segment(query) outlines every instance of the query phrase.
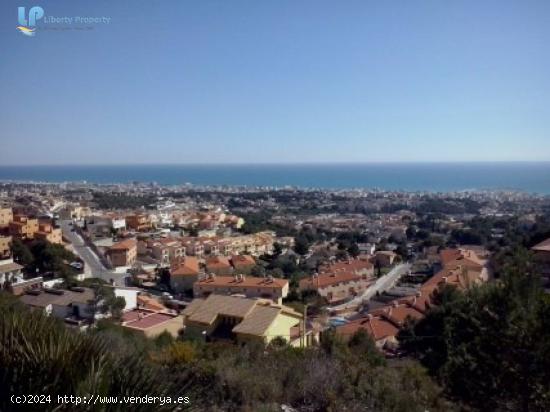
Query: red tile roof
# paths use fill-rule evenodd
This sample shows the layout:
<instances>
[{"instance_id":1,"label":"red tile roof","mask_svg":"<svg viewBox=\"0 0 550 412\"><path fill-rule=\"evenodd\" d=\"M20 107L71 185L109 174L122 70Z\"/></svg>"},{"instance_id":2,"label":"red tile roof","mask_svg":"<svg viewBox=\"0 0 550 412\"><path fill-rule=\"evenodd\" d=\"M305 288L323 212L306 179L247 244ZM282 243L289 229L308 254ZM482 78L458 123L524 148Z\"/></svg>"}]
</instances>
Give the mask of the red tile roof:
<instances>
[{"instance_id":1,"label":"red tile roof","mask_svg":"<svg viewBox=\"0 0 550 412\"><path fill-rule=\"evenodd\" d=\"M369 260L363 259L354 259L349 261L337 262L332 264L326 268L321 271L324 273L328 273L332 272L341 271L353 273L357 273L362 271L367 270L373 269L373 264Z\"/></svg>"},{"instance_id":2,"label":"red tile roof","mask_svg":"<svg viewBox=\"0 0 550 412\"><path fill-rule=\"evenodd\" d=\"M144 330L171 320L177 316L175 315L164 313L154 313L136 310L127 313L123 317L123 325L129 327Z\"/></svg>"},{"instance_id":3,"label":"red tile roof","mask_svg":"<svg viewBox=\"0 0 550 412\"><path fill-rule=\"evenodd\" d=\"M183 262L176 267L171 270L171 276L180 276L199 275L199 263L197 257L187 256Z\"/></svg>"},{"instance_id":4,"label":"red tile roof","mask_svg":"<svg viewBox=\"0 0 550 412\"><path fill-rule=\"evenodd\" d=\"M343 336L348 339L360 330L364 330L376 341L387 338L396 336L399 331L397 327L385 318L378 316L367 315L366 317L350 322L349 323L336 328L336 333Z\"/></svg>"},{"instance_id":5,"label":"red tile roof","mask_svg":"<svg viewBox=\"0 0 550 412\"><path fill-rule=\"evenodd\" d=\"M317 289L326 287L337 284L342 282L355 281L361 280L362 276L354 273L346 272L332 272L330 273L324 273L316 275L300 280L299 285L300 289Z\"/></svg>"},{"instance_id":6,"label":"red tile roof","mask_svg":"<svg viewBox=\"0 0 550 412\"><path fill-rule=\"evenodd\" d=\"M231 257L231 262L235 268L241 267L244 266L252 266L256 264L256 263L253 257L249 255L234 255L232 256Z\"/></svg>"},{"instance_id":7,"label":"red tile roof","mask_svg":"<svg viewBox=\"0 0 550 412\"><path fill-rule=\"evenodd\" d=\"M119 242L115 244L110 247L110 250L128 250L132 248L137 247L137 240L132 238L131 239L127 239Z\"/></svg>"},{"instance_id":8,"label":"red tile roof","mask_svg":"<svg viewBox=\"0 0 550 412\"><path fill-rule=\"evenodd\" d=\"M231 265L228 258L221 256L213 256L215 257L211 257L207 258L205 263L208 270L213 269L226 269L231 268Z\"/></svg>"},{"instance_id":9,"label":"red tile roof","mask_svg":"<svg viewBox=\"0 0 550 412\"><path fill-rule=\"evenodd\" d=\"M203 279L195 283L196 286L209 285L222 287L251 288L282 288L288 285L288 280L279 278L268 278L247 276L243 276L242 279L237 276L215 276Z\"/></svg>"}]
</instances>

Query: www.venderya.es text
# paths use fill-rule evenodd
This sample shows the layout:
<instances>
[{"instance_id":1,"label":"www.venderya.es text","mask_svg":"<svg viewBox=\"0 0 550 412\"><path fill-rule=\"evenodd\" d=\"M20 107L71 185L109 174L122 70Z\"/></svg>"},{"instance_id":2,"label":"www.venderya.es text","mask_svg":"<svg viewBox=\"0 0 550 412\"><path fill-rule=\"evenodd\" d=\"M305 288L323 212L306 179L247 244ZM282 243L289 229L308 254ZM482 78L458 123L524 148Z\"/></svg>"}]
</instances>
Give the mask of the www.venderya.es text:
<instances>
[{"instance_id":1,"label":"www.venderya.es text","mask_svg":"<svg viewBox=\"0 0 550 412\"><path fill-rule=\"evenodd\" d=\"M61 404L86 405L105 404L157 404L161 406L169 404L190 404L190 398L186 396L179 396L175 397L169 396L153 396L149 395L139 396L114 396L92 395L85 396L65 395L12 395L10 401L15 404L50 404L54 403Z\"/></svg>"}]
</instances>

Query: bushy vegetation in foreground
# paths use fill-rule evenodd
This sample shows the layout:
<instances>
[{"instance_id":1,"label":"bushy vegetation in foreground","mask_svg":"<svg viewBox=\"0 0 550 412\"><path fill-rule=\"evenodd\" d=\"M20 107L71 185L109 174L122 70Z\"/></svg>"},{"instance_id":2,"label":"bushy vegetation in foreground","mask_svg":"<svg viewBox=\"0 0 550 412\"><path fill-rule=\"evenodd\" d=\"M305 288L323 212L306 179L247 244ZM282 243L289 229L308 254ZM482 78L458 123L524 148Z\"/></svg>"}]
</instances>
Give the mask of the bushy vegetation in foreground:
<instances>
[{"instance_id":1,"label":"bushy vegetation in foreground","mask_svg":"<svg viewBox=\"0 0 550 412\"><path fill-rule=\"evenodd\" d=\"M228 344L203 344L175 340L168 335L162 335L152 341L104 320L93 331L82 333L68 329L59 321L23 307L12 296L1 294L0 299L0 371L0 410L129 410L125 405L60 406L54 403L33 408L28 405L15 405L10 402L11 394L87 395L91 394L136 396L153 395L189 396L192 404L184 409L211 411L280 411L283 403L301 411L446 411L451 407L440 395L441 391L419 365L413 362L401 362L389 366L374 348L371 340L364 334L358 335L347 345L328 334L321 347L303 350L290 348L279 342L267 348L252 346L241 348ZM174 410L173 405L158 405L133 405L131 410Z\"/></svg>"},{"instance_id":2,"label":"bushy vegetation in foreground","mask_svg":"<svg viewBox=\"0 0 550 412\"><path fill-rule=\"evenodd\" d=\"M438 297L440 305L429 312L427 316L416 324L412 324L400 334L401 346L422 362L445 389L448 396L468 408L481 411L550 411L550 295L542 289L540 279L529 255L525 252L513 256L504 264L500 280L463 293L447 288Z\"/></svg>"},{"instance_id":3,"label":"bushy vegetation in foreground","mask_svg":"<svg viewBox=\"0 0 550 412\"><path fill-rule=\"evenodd\" d=\"M399 337L410 358L391 361L385 360L365 333L358 333L346 344L330 333L325 334L319 347L304 349L292 348L277 340L267 347L252 345L240 347L230 344L211 344L176 340L166 333L154 339L147 339L109 321L100 321L94 329L84 333L69 330L59 321L23 307L11 296L0 294L0 410L34 410L26 405L12 405L9 400L11 394L71 394L189 396L192 404L184 408L205 411L281 411L281 405L288 405L296 411L509 411L550 411L550 299L544 292L528 255L518 255L505 260L499 280L463 293L447 288L436 297L438 305L421 321L409 324ZM131 410L171 410L174 405L133 405ZM129 410L125 405L80 407L76 410ZM75 406L66 406L64 410L75 410Z\"/></svg>"}]
</instances>

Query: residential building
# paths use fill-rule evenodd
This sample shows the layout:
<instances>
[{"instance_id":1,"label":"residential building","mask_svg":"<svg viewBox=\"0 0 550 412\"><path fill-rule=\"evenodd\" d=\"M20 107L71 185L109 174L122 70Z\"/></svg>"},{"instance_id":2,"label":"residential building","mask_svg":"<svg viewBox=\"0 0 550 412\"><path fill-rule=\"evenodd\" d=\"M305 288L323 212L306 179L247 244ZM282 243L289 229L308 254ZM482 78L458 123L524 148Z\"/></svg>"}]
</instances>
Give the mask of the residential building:
<instances>
[{"instance_id":1,"label":"residential building","mask_svg":"<svg viewBox=\"0 0 550 412\"><path fill-rule=\"evenodd\" d=\"M11 249L12 237L10 236L0 236L0 259L3 259L8 257L11 256Z\"/></svg>"},{"instance_id":2,"label":"residential building","mask_svg":"<svg viewBox=\"0 0 550 412\"><path fill-rule=\"evenodd\" d=\"M132 215L129 215L125 217L127 227L132 230L141 232L150 230L152 226L148 216L144 214L136 214Z\"/></svg>"},{"instance_id":3,"label":"residential building","mask_svg":"<svg viewBox=\"0 0 550 412\"><path fill-rule=\"evenodd\" d=\"M54 244L63 244L62 235L62 231L60 228L56 228L50 223L39 223L38 229L39 230L35 232L34 237L40 240L44 240Z\"/></svg>"},{"instance_id":4,"label":"residential building","mask_svg":"<svg viewBox=\"0 0 550 412\"><path fill-rule=\"evenodd\" d=\"M314 336L311 330L306 330L303 316L292 309L282 305L276 305L272 301L211 294L205 299L194 299L191 303L183 312L185 329L183 334L190 337L201 338L210 341L227 340L239 343L256 342L267 344L277 337L284 339L292 346L310 346L314 340Z\"/></svg>"},{"instance_id":5,"label":"residential building","mask_svg":"<svg viewBox=\"0 0 550 412\"><path fill-rule=\"evenodd\" d=\"M308 278L302 279L299 283L299 290L303 292L306 291L315 291L321 296L327 299L330 304L336 304L350 299L362 293L374 283L374 268L371 262L365 258L360 258L336 263L320 268L320 273L316 273Z\"/></svg>"},{"instance_id":6,"label":"residential building","mask_svg":"<svg viewBox=\"0 0 550 412\"><path fill-rule=\"evenodd\" d=\"M25 240L29 240L34 239L36 233L39 229L38 219L32 218L22 215L13 215L13 221L9 225L9 230L11 235L20 239Z\"/></svg>"},{"instance_id":7,"label":"residential building","mask_svg":"<svg viewBox=\"0 0 550 412\"><path fill-rule=\"evenodd\" d=\"M182 262L172 268L170 272L170 283L173 290L177 292L185 292L193 289L193 285L199 278L199 263L197 258L192 256L187 256Z\"/></svg>"},{"instance_id":8,"label":"residential building","mask_svg":"<svg viewBox=\"0 0 550 412\"><path fill-rule=\"evenodd\" d=\"M366 256L362 256L355 259L350 259L339 262L336 262L326 266L320 268L320 273L346 272L351 273L357 275L374 276L374 266Z\"/></svg>"},{"instance_id":9,"label":"residential building","mask_svg":"<svg viewBox=\"0 0 550 412\"><path fill-rule=\"evenodd\" d=\"M241 294L248 298L260 298L269 299L278 304L282 304L282 299L288 295L289 287L289 282L285 279L274 278L271 276L265 277L258 277L246 276L242 274L237 274L233 276L219 276L211 274L208 276L194 283L193 289L195 297L206 297L211 294L230 295Z\"/></svg>"},{"instance_id":10,"label":"residential building","mask_svg":"<svg viewBox=\"0 0 550 412\"><path fill-rule=\"evenodd\" d=\"M115 244L109 248L107 254L109 258L112 265L116 267L121 266L132 266L136 262L137 256L137 240L132 238L121 241Z\"/></svg>"},{"instance_id":11,"label":"residential building","mask_svg":"<svg viewBox=\"0 0 550 412\"><path fill-rule=\"evenodd\" d=\"M397 345L397 341L396 337L399 331L398 327L388 320L382 315L375 316L371 314L367 314L366 316L343 325L336 328L336 334L346 341L350 339L355 334L360 330L364 330L374 340L375 344L378 348L383 348L389 345Z\"/></svg>"},{"instance_id":12,"label":"residential building","mask_svg":"<svg viewBox=\"0 0 550 412\"><path fill-rule=\"evenodd\" d=\"M315 291L327 300L329 304L334 304L343 302L352 298L362 293L374 283L374 279L370 276L364 275L360 275L350 272L338 272L334 272L315 274L310 277L303 279L299 282L299 289L301 292L310 291Z\"/></svg>"},{"instance_id":13,"label":"residential building","mask_svg":"<svg viewBox=\"0 0 550 412\"><path fill-rule=\"evenodd\" d=\"M81 220L87 217L92 215L92 210L88 206L74 205L68 205L59 211L59 216L61 219L70 220L70 219Z\"/></svg>"},{"instance_id":14,"label":"residential building","mask_svg":"<svg viewBox=\"0 0 550 412\"><path fill-rule=\"evenodd\" d=\"M451 268L455 268L459 266L473 273L479 272L480 281L487 281L490 275L488 263L488 259L481 259L473 250L462 248L457 249L444 249L439 252L440 260L443 267Z\"/></svg>"},{"instance_id":15,"label":"residential building","mask_svg":"<svg viewBox=\"0 0 550 412\"><path fill-rule=\"evenodd\" d=\"M80 287L69 290L55 289L29 290L19 298L21 302L35 309L42 310L47 314L63 319L71 318L76 319L91 319L96 315L93 309L95 296L93 289Z\"/></svg>"},{"instance_id":16,"label":"residential building","mask_svg":"<svg viewBox=\"0 0 550 412\"><path fill-rule=\"evenodd\" d=\"M231 262L235 270L235 273L242 274L250 274L252 270L256 265L255 259L250 255L232 255L231 258Z\"/></svg>"},{"instance_id":17,"label":"residential building","mask_svg":"<svg viewBox=\"0 0 550 412\"><path fill-rule=\"evenodd\" d=\"M205 261L206 272L209 274L222 275L231 275L233 272L233 267L230 262L228 258L223 256L210 256Z\"/></svg>"},{"instance_id":18,"label":"residential building","mask_svg":"<svg viewBox=\"0 0 550 412\"><path fill-rule=\"evenodd\" d=\"M13 212L12 208L0 208L0 228L7 227L8 227L13 220Z\"/></svg>"},{"instance_id":19,"label":"residential building","mask_svg":"<svg viewBox=\"0 0 550 412\"><path fill-rule=\"evenodd\" d=\"M171 313L161 312L145 309L136 309L123 313L122 322L122 326L143 334L144 335L151 338L167 332L174 337L178 336L183 327L183 317L179 315Z\"/></svg>"},{"instance_id":20,"label":"residential building","mask_svg":"<svg viewBox=\"0 0 550 412\"><path fill-rule=\"evenodd\" d=\"M0 289L8 289L10 285L14 280L17 277L22 275L23 266L20 265L14 262L12 258L0 260Z\"/></svg>"},{"instance_id":21,"label":"residential building","mask_svg":"<svg viewBox=\"0 0 550 412\"><path fill-rule=\"evenodd\" d=\"M464 249L445 249L440 252L440 259L444 267L422 285L415 295L395 300L388 305L375 309L364 316L336 328L336 333L344 338L348 339L359 330L363 329L373 338L379 348L391 349L395 347L397 343L396 337L400 329L404 326L407 319L418 320L425 316L426 311L433 307L433 296L436 291L445 286L452 286L460 290L465 290L475 285L486 281L489 277L486 261L478 257L473 251Z\"/></svg>"}]
</instances>

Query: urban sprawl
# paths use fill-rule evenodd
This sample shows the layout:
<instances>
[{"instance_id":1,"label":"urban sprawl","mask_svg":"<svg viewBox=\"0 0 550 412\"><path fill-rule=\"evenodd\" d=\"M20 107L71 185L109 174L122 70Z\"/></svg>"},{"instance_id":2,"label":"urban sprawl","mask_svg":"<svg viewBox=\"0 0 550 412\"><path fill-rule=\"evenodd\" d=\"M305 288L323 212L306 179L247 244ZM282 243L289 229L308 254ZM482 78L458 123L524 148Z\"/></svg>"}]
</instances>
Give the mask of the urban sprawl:
<instances>
[{"instance_id":1,"label":"urban sprawl","mask_svg":"<svg viewBox=\"0 0 550 412\"><path fill-rule=\"evenodd\" d=\"M259 188L197 187L192 186L170 187L141 183L106 185L79 183L52 184L38 183L5 183L0 186L0 285L26 305L63 320L68 327L86 330L105 318L151 338L166 332L175 337L241 343L256 341L266 345L277 339L297 348L319 344L322 335L330 331L348 340L361 330L367 333L386 357L400 356L398 334L408 321L421 319L436 304L434 294L448 285L460 291L495 279L495 256L520 232L531 233L550 208L550 198L514 192L409 193L360 190L335 191ZM539 261L549 263L550 239L540 239L530 247ZM549 275L543 264L542 275Z\"/></svg>"}]
</instances>

